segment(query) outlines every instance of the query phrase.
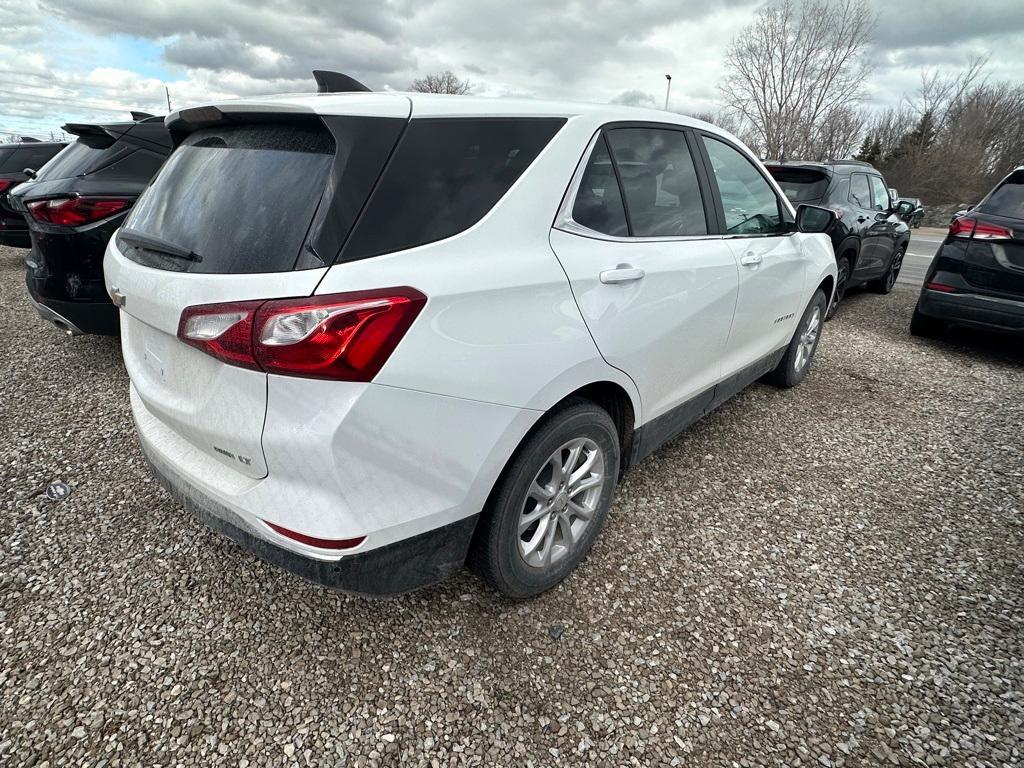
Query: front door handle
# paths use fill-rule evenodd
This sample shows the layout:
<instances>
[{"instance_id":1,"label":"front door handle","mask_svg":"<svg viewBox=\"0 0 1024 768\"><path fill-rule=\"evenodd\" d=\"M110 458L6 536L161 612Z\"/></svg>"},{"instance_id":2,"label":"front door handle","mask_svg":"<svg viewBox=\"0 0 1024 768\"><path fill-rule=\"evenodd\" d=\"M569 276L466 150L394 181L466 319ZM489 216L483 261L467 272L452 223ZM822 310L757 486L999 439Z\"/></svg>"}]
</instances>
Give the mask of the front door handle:
<instances>
[{"instance_id":1,"label":"front door handle","mask_svg":"<svg viewBox=\"0 0 1024 768\"><path fill-rule=\"evenodd\" d=\"M620 264L615 268L601 271L599 277L601 282L605 284L616 284L639 280L645 276L644 270L640 268L635 268L628 264Z\"/></svg>"},{"instance_id":2,"label":"front door handle","mask_svg":"<svg viewBox=\"0 0 1024 768\"><path fill-rule=\"evenodd\" d=\"M740 263L744 266L755 266L761 264L763 259L759 253L749 252L740 258Z\"/></svg>"}]
</instances>

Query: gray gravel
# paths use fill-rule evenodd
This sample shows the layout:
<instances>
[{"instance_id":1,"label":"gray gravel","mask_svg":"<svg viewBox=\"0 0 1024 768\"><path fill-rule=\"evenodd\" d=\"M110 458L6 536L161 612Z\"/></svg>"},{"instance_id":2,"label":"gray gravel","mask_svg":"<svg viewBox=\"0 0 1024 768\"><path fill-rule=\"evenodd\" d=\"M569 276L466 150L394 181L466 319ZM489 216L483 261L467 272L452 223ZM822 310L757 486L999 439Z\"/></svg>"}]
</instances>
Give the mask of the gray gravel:
<instances>
[{"instance_id":1,"label":"gray gravel","mask_svg":"<svg viewBox=\"0 0 1024 768\"><path fill-rule=\"evenodd\" d=\"M0 541L0 765L21 765L533 765L839 766L844 765L1019 766L1024 760L1024 599L1022 592L1024 357L1004 342L958 337L954 343L921 342L906 335L914 292L851 296L826 331L814 372L799 388L786 392L755 385L628 475L593 555L565 585L527 604L507 603L468 574L399 600L371 601L330 593L263 564L185 515L149 477L131 433L125 376L116 341L99 338L67 339L35 319L23 294L21 251L0 248L0 478L4 491ZM54 479L70 485L71 497L56 503L40 495Z\"/></svg>"}]
</instances>

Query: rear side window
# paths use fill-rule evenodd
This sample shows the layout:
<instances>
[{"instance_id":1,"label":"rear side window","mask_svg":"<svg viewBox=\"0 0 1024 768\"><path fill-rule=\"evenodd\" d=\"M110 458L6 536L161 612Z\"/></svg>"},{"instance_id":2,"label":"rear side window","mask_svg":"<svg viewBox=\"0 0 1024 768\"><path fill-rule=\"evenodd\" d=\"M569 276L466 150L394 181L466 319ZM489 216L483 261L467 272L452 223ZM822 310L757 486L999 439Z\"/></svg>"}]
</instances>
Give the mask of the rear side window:
<instances>
[{"instance_id":1,"label":"rear side window","mask_svg":"<svg viewBox=\"0 0 1024 768\"><path fill-rule=\"evenodd\" d=\"M871 209L868 177L864 174L855 173L851 175L850 181L849 202L858 207L864 209Z\"/></svg>"},{"instance_id":2,"label":"rear side window","mask_svg":"<svg viewBox=\"0 0 1024 768\"><path fill-rule=\"evenodd\" d=\"M646 128L623 128L609 131L607 137L620 174L633 237L664 237L707 234L707 227L697 174L684 134L680 131Z\"/></svg>"},{"instance_id":3,"label":"rear side window","mask_svg":"<svg viewBox=\"0 0 1024 768\"><path fill-rule=\"evenodd\" d=\"M565 122L562 118L530 118L492 119L412 119L342 254L341 261L347 261L410 248L450 237L474 225L493 207L529 166Z\"/></svg>"},{"instance_id":4,"label":"rear side window","mask_svg":"<svg viewBox=\"0 0 1024 768\"><path fill-rule=\"evenodd\" d=\"M292 123L209 128L190 134L168 159L148 190L141 196L124 227L198 254L199 261L171 261L147 250L128 247L125 252L128 257L154 267L199 273L254 273L292 270L326 185L334 155L334 142L329 132L320 124L298 125Z\"/></svg>"},{"instance_id":5,"label":"rear side window","mask_svg":"<svg viewBox=\"0 0 1024 768\"><path fill-rule=\"evenodd\" d=\"M596 143L583 175L573 206L572 215L573 221L593 231L609 235L624 237L628 235L628 230L622 196L604 137L600 136Z\"/></svg>"},{"instance_id":6,"label":"rear side window","mask_svg":"<svg viewBox=\"0 0 1024 768\"><path fill-rule=\"evenodd\" d=\"M786 197L793 203L805 203L819 200L824 197L829 186L830 178L826 172L813 169L774 166L767 169L778 183Z\"/></svg>"},{"instance_id":7,"label":"rear side window","mask_svg":"<svg viewBox=\"0 0 1024 768\"><path fill-rule=\"evenodd\" d=\"M1002 216L1024 219L1024 170L1014 172L998 186L976 207L976 211Z\"/></svg>"}]
</instances>

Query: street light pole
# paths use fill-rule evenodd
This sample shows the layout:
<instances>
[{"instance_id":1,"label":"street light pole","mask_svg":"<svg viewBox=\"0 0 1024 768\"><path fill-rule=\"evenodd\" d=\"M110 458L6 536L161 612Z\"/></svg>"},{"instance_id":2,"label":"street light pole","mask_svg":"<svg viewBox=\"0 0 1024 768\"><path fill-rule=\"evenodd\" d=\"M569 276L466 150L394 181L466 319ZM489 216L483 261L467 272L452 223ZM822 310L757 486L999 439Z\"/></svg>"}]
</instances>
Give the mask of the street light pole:
<instances>
[{"instance_id":1,"label":"street light pole","mask_svg":"<svg viewBox=\"0 0 1024 768\"><path fill-rule=\"evenodd\" d=\"M669 97L671 86L672 77L670 74L666 74L665 77L667 81L665 104L664 110L668 112L669 101Z\"/></svg>"}]
</instances>

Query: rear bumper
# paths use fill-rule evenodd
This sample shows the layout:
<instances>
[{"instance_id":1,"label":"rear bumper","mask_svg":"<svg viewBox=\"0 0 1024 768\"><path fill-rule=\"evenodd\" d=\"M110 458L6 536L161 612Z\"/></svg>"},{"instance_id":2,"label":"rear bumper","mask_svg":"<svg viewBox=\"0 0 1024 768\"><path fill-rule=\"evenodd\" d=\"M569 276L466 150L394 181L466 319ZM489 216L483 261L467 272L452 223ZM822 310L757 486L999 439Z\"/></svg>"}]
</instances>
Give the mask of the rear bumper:
<instances>
[{"instance_id":1,"label":"rear bumper","mask_svg":"<svg viewBox=\"0 0 1024 768\"><path fill-rule=\"evenodd\" d=\"M114 336L119 335L118 307L108 300L100 302L84 301L65 301L48 298L40 294L36 281L29 275L25 278L29 297L34 307L41 318L74 335L91 334Z\"/></svg>"},{"instance_id":2,"label":"rear bumper","mask_svg":"<svg viewBox=\"0 0 1024 768\"><path fill-rule=\"evenodd\" d=\"M478 516L475 515L386 546L331 561L317 560L280 547L262 537L240 516L200 490L158 457L147 451L143 442L143 450L157 480L175 499L210 528L219 532L269 564L282 568L327 588L371 596L394 596L438 582L462 569Z\"/></svg>"},{"instance_id":3,"label":"rear bumper","mask_svg":"<svg viewBox=\"0 0 1024 768\"><path fill-rule=\"evenodd\" d=\"M918 311L927 316L959 324L991 330L995 330L1024 336L1024 301L967 293L948 293L926 289L921 292L918 305Z\"/></svg>"}]
</instances>

